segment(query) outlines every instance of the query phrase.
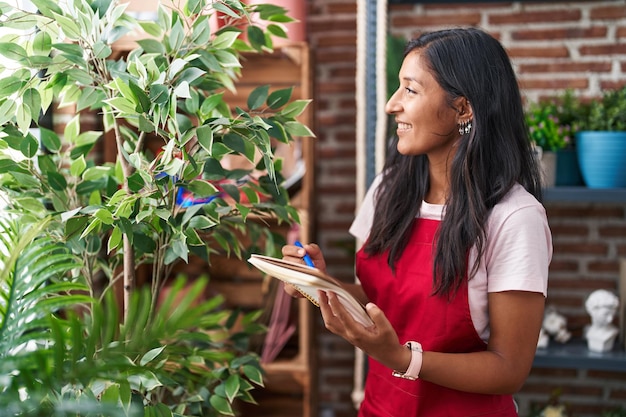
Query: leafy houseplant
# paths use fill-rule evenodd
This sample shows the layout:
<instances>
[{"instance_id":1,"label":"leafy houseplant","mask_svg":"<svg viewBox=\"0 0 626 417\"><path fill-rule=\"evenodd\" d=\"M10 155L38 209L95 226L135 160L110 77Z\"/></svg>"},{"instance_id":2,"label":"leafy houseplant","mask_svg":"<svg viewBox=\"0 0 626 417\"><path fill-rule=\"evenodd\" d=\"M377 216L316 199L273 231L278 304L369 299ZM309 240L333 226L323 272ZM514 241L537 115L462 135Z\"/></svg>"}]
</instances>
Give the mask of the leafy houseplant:
<instances>
[{"instance_id":1,"label":"leafy houseplant","mask_svg":"<svg viewBox=\"0 0 626 417\"><path fill-rule=\"evenodd\" d=\"M620 89L605 91L599 99L588 102L585 106L585 111L581 120L580 129L576 135L578 160L587 186L593 188L603 188L626 187L626 166L623 162L626 157L626 85Z\"/></svg>"},{"instance_id":2,"label":"leafy houseplant","mask_svg":"<svg viewBox=\"0 0 626 417\"><path fill-rule=\"evenodd\" d=\"M271 218L290 223L299 221L282 185L281 162L273 153L277 143L289 144L295 136L313 136L310 130L296 119L307 107L309 100L291 100L291 88L271 91L270 86L259 87L249 95L246 108L231 109L223 95L234 88L241 66L241 53L261 53L272 49L272 36L286 37L281 24L291 21L283 8L267 4L249 6L237 0L189 0L174 8L159 7L157 21L138 21L124 12L126 6L115 0L77 0L59 3L49 0L32 0L38 12L29 12L1 2L2 26L19 32L0 37L0 54L5 62L0 71L0 185L19 230L41 230L30 238L34 245L44 239L56 252L64 248L65 269L40 269L41 285L68 282L45 293L30 290L19 294L15 285L31 279L27 272L3 283L0 337L16 302L24 298L65 300L36 318L39 339L22 349L30 334L27 311L16 322L24 325L13 329L15 344L0 351L0 380L12 382L0 389L0 404L20 415L84 414L113 415L112 408L122 415L234 415L234 400L254 401L249 391L262 381L258 359L248 351L248 337L259 330L255 312L242 316L221 306L221 297L205 299L206 283L200 280L180 300L172 293L159 305L159 294L176 264L197 255L208 261L216 250L243 257L248 250L274 252L276 236L262 222L250 222L250 218ZM56 108L72 108L72 116L61 132L43 124ZM135 49L118 53L115 43L130 32L145 33ZM254 169L228 169L224 160L239 155L252 162ZM149 289L137 285L136 270L144 264L151 268ZM96 151L103 146L115 146L116 160L104 163ZM104 129L85 130L83 121L97 114ZM247 249L238 239L244 232L256 246ZM209 24L218 11L222 25L218 31ZM248 24L257 15L265 25ZM238 36L245 29L246 42Z\"/></svg>"},{"instance_id":3,"label":"leafy houseplant","mask_svg":"<svg viewBox=\"0 0 626 417\"><path fill-rule=\"evenodd\" d=\"M571 90L567 90L561 96L535 103L531 103L526 113L526 120L529 131L529 135L534 144L540 148L543 159L552 158L553 164L554 185L560 186L565 185L582 185L575 149L575 134L578 129L580 117L583 108Z\"/></svg>"},{"instance_id":4,"label":"leafy houseplant","mask_svg":"<svg viewBox=\"0 0 626 417\"><path fill-rule=\"evenodd\" d=\"M575 100L570 92L566 92L561 98L531 104L526 112L526 120L531 140L538 146L547 151L556 151L568 147L573 147L574 143L574 135L577 128L577 111L573 108Z\"/></svg>"}]
</instances>

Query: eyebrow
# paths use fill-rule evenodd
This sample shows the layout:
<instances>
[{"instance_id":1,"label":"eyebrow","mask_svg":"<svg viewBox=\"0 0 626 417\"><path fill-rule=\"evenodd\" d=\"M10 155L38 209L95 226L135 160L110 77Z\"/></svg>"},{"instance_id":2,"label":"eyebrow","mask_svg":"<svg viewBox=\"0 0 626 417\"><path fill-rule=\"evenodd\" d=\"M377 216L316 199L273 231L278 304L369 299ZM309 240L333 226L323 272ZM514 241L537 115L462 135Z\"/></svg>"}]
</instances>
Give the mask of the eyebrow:
<instances>
[{"instance_id":1,"label":"eyebrow","mask_svg":"<svg viewBox=\"0 0 626 417\"><path fill-rule=\"evenodd\" d=\"M402 80L410 82L414 82L419 84L422 85L424 84L419 80L417 78L405 76L406 77L402 77Z\"/></svg>"}]
</instances>

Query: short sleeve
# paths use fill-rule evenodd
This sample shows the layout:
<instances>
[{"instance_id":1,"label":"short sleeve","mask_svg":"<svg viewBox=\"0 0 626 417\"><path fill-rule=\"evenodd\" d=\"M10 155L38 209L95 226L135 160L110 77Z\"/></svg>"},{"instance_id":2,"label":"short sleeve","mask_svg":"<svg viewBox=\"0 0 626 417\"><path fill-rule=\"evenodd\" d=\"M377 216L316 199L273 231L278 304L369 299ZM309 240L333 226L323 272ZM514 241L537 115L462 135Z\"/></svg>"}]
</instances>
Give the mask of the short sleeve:
<instances>
[{"instance_id":1,"label":"short sleeve","mask_svg":"<svg viewBox=\"0 0 626 417\"><path fill-rule=\"evenodd\" d=\"M551 233L544 207L531 196L518 194L513 196L505 202L496 206L489 221L487 243L487 248L484 259L487 273L487 292L497 292L515 290L539 292L547 296L548 272L553 250Z\"/></svg>"}]
</instances>

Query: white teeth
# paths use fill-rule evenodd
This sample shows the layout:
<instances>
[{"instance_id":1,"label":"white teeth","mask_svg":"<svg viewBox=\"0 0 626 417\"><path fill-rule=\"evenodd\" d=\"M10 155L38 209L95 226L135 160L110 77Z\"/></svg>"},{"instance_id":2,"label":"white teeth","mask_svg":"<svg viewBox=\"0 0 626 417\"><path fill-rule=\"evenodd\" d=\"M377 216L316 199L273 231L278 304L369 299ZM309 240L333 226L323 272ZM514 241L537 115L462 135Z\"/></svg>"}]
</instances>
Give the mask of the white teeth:
<instances>
[{"instance_id":1,"label":"white teeth","mask_svg":"<svg viewBox=\"0 0 626 417\"><path fill-rule=\"evenodd\" d=\"M405 123L398 123L398 125L397 125L399 130L406 130L410 128L410 125Z\"/></svg>"}]
</instances>

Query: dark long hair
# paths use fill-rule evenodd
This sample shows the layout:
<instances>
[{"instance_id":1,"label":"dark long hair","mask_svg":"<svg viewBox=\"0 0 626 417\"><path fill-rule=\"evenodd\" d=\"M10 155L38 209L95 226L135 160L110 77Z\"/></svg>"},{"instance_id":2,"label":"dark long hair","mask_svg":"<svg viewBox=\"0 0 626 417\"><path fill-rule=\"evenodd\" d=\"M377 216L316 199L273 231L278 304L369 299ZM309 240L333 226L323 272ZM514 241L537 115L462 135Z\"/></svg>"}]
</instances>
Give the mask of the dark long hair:
<instances>
[{"instance_id":1,"label":"dark long hair","mask_svg":"<svg viewBox=\"0 0 626 417\"><path fill-rule=\"evenodd\" d=\"M454 98L465 97L473 108L472 130L460 138L451 167L450 191L446 201L446 212L439 229L434 261L434 294L452 295L467 276L471 277L477 270L485 245L485 225L491 209L518 183L540 201L542 197L539 170L529 141L518 83L508 56L499 42L483 31L473 28L465 28L426 33L408 43L403 56L416 49L420 51L433 76L447 94L451 106ZM378 195L372 229L364 250L370 255L388 253L388 263L393 270L407 243L412 223L419 212L420 205L429 187L427 155L401 155L393 145L389 152ZM478 249L478 260L472 271L468 271L468 254L473 245Z\"/></svg>"}]
</instances>

